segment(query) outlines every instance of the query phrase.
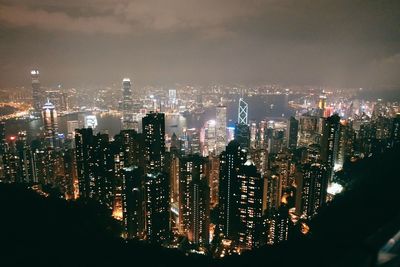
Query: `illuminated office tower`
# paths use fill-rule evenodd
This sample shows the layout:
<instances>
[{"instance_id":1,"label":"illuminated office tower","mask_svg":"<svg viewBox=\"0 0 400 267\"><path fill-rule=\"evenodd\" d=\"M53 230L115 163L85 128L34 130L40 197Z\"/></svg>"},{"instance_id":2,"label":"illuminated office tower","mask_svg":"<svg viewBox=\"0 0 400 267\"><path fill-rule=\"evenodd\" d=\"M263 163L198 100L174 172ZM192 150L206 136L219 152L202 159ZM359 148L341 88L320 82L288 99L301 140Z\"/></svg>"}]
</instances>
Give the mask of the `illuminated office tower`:
<instances>
[{"instance_id":1,"label":"illuminated office tower","mask_svg":"<svg viewBox=\"0 0 400 267\"><path fill-rule=\"evenodd\" d=\"M219 156L211 156L213 157L209 157L209 171L210 169L209 176L210 196L210 203L211 207L215 207L218 203L219 187L219 179L220 161Z\"/></svg>"},{"instance_id":2,"label":"illuminated office tower","mask_svg":"<svg viewBox=\"0 0 400 267\"><path fill-rule=\"evenodd\" d=\"M288 119L288 123L287 128L288 126L287 133L287 147L292 150L296 149L297 147L298 132L299 124L297 120L293 117L290 117L289 121Z\"/></svg>"},{"instance_id":3,"label":"illuminated office tower","mask_svg":"<svg viewBox=\"0 0 400 267\"><path fill-rule=\"evenodd\" d=\"M169 105L171 109L175 109L175 107L177 104L177 98L176 89L169 89L168 94Z\"/></svg>"},{"instance_id":4,"label":"illuminated office tower","mask_svg":"<svg viewBox=\"0 0 400 267\"><path fill-rule=\"evenodd\" d=\"M142 237L143 231L144 222L143 199L142 197L144 185L143 187L142 171L136 166L131 167L126 167L122 169L122 180L123 184L122 189L122 199L123 221L123 228L125 237L129 239Z\"/></svg>"},{"instance_id":5,"label":"illuminated office tower","mask_svg":"<svg viewBox=\"0 0 400 267\"><path fill-rule=\"evenodd\" d=\"M75 130L79 128L80 128L79 125L79 121L77 120L71 120L67 121L67 133L69 138L73 138L75 135Z\"/></svg>"},{"instance_id":6,"label":"illuminated office tower","mask_svg":"<svg viewBox=\"0 0 400 267\"><path fill-rule=\"evenodd\" d=\"M72 199L76 199L78 197L76 193L77 193L79 189L77 185L78 181L76 166L75 157L75 150L73 149L64 149L62 152L63 164L63 168L65 179L65 198L68 200Z\"/></svg>"},{"instance_id":7,"label":"illuminated office tower","mask_svg":"<svg viewBox=\"0 0 400 267\"><path fill-rule=\"evenodd\" d=\"M34 110L38 113L42 112L41 111L42 105L42 95L39 78L39 70L35 69L34 69L29 73L31 74L32 84L32 90L33 104Z\"/></svg>"},{"instance_id":8,"label":"illuminated office tower","mask_svg":"<svg viewBox=\"0 0 400 267\"><path fill-rule=\"evenodd\" d=\"M235 131L235 140L239 143L242 148L248 150L250 147L250 129L248 125L246 124L236 124Z\"/></svg>"},{"instance_id":9,"label":"illuminated office tower","mask_svg":"<svg viewBox=\"0 0 400 267\"><path fill-rule=\"evenodd\" d=\"M151 112L146 115L142 120L142 126L144 138L144 149L145 169L145 173L157 173L162 171L164 166L165 148L165 115L162 113L155 113Z\"/></svg>"},{"instance_id":10,"label":"illuminated office tower","mask_svg":"<svg viewBox=\"0 0 400 267\"><path fill-rule=\"evenodd\" d=\"M324 118L327 114L326 109L326 95L320 95L319 98L318 104L319 116L324 116Z\"/></svg>"},{"instance_id":11,"label":"illuminated office tower","mask_svg":"<svg viewBox=\"0 0 400 267\"><path fill-rule=\"evenodd\" d=\"M79 197L84 199L92 197L92 185L94 181L94 172L93 145L94 141L93 130L89 128L76 129L75 139L77 171L78 175L79 193Z\"/></svg>"},{"instance_id":12,"label":"illuminated office tower","mask_svg":"<svg viewBox=\"0 0 400 267\"><path fill-rule=\"evenodd\" d=\"M5 169L4 171L5 166L4 166L6 151L7 145L5 135L5 122L1 121L0 122L0 182L3 182L5 178L4 175Z\"/></svg>"},{"instance_id":13,"label":"illuminated office tower","mask_svg":"<svg viewBox=\"0 0 400 267\"><path fill-rule=\"evenodd\" d=\"M33 160L30 146L27 143L27 139L26 132L22 131L18 133L18 137L15 143L16 150L19 161L18 166L18 177L17 182L22 183L28 183L33 182Z\"/></svg>"},{"instance_id":14,"label":"illuminated office tower","mask_svg":"<svg viewBox=\"0 0 400 267\"><path fill-rule=\"evenodd\" d=\"M114 161L114 194L113 213L113 217L122 220L123 215L122 208L122 195L123 191L122 188L123 184L122 177L122 171L124 167L139 166L142 170L145 164L145 160L143 156L144 147L143 140L143 135L138 133L134 130L122 130L120 133L114 136L114 141L111 143L113 151Z\"/></svg>"},{"instance_id":15,"label":"illuminated office tower","mask_svg":"<svg viewBox=\"0 0 400 267\"><path fill-rule=\"evenodd\" d=\"M336 155L335 164L334 168L337 170L342 168L344 163L354 154L354 140L355 134L349 122L350 121L343 121L340 123L339 132L339 138L338 151Z\"/></svg>"},{"instance_id":16,"label":"illuminated office tower","mask_svg":"<svg viewBox=\"0 0 400 267\"><path fill-rule=\"evenodd\" d=\"M239 100L238 113L238 124L242 124L247 125L248 123L248 104L242 99L244 98L240 98Z\"/></svg>"},{"instance_id":17,"label":"illuminated office tower","mask_svg":"<svg viewBox=\"0 0 400 267\"><path fill-rule=\"evenodd\" d=\"M57 143L58 126L57 119L58 121L57 114L57 113L53 104L48 101L47 101L45 105L43 106L42 111L42 115L45 133L44 133L47 145L47 146L52 148L56 147Z\"/></svg>"},{"instance_id":18,"label":"illuminated office tower","mask_svg":"<svg viewBox=\"0 0 400 267\"><path fill-rule=\"evenodd\" d=\"M323 125L323 134L321 140L321 157L322 161L326 164L329 169L329 183L333 177L333 173L336 161L339 145L340 122L340 118L336 113L330 117L326 118Z\"/></svg>"},{"instance_id":19,"label":"illuminated office tower","mask_svg":"<svg viewBox=\"0 0 400 267\"><path fill-rule=\"evenodd\" d=\"M217 142L216 143L217 138L216 133L216 121L214 120L210 120L206 122L205 129L205 140L206 150L204 154L207 156L211 154L214 154L216 150L216 146Z\"/></svg>"},{"instance_id":20,"label":"illuminated office tower","mask_svg":"<svg viewBox=\"0 0 400 267\"><path fill-rule=\"evenodd\" d=\"M299 118L298 139L298 144L296 144L300 147L306 147L311 144L318 143L320 143L319 121L319 117L313 116L302 116L300 117Z\"/></svg>"},{"instance_id":21,"label":"illuminated office tower","mask_svg":"<svg viewBox=\"0 0 400 267\"><path fill-rule=\"evenodd\" d=\"M146 238L149 242L154 243L162 243L168 239L170 235L169 224L170 217L169 200L169 184L168 177L163 173L151 173L146 175L145 186L145 232Z\"/></svg>"},{"instance_id":22,"label":"illuminated office tower","mask_svg":"<svg viewBox=\"0 0 400 267\"><path fill-rule=\"evenodd\" d=\"M114 168L114 157L113 152L111 148L108 134L100 134L95 135L93 141L93 155L92 159L94 160L93 164L94 180L92 180L92 184L94 181L94 188L92 185L90 194L92 198L93 198L110 209L112 209L113 203L114 197L113 199L114 190L113 186L114 178L113 180Z\"/></svg>"},{"instance_id":23,"label":"illuminated office tower","mask_svg":"<svg viewBox=\"0 0 400 267\"><path fill-rule=\"evenodd\" d=\"M3 155L6 151L6 141L5 130L6 123L4 121L0 121L0 155Z\"/></svg>"},{"instance_id":24,"label":"illuminated office tower","mask_svg":"<svg viewBox=\"0 0 400 267\"><path fill-rule=\"evenodd\" d=\"M273 210L277 210L280 206L281 205L282 191L282 180L280 176L280 175L270 172L272 171L267 171L266 175L264 177L263 207L262 208L264 213L267 213Z\"/></svg>"},{"instance_id":25,"label":"illuminated office tower","mask_svg":"<svg viewBox=\"0 0 400 267\"><path fill-rule=\"evenodd\" d=\"M200 177L195 177L193 181L190 183L189 204L189 232L188 237L189 241L198 246L205 247L209 244L209 236L210 214L210 187L209 187L205 176L201 175Z\"/></svg>"},{"instance_id":26,"label":"illuminated office tower","mask_svg":"<svg viewBox=\"0 0 400 267\"><path fill-rule=\"evenodd\" d=\"M398 113L393 119L392 123L391 132L391 139L392 147L396 147L400 145L400 114Z\"/></svg>"},{"instance_id":27,"label":"illuminated office tower","mask_svg":"<svg viewBox=\"0 0 400 267\"><path fill-rule=\"evenodd\" d=\"M328 169L324 164L316 163L310 164L304 164L302 167L302 178L298 182L298 194L300 194L300 201L298 201L298 207L295 209L299 211L300 215L307 219L313 217L317 212L320 207L325 203L327 194L328 180Z\"/></svg>"},{"instance_id":28,"label":"illuminated office tower","mask_svg":"<svg viewBox=\"0 0 400 267\"><path fill-rule=\"evenodd\" d=\"M3 160L3 164L4 168L3 173L3 181L7 183L13 183L18 182L19 157L16 154L16 143L15 145L16 138L17 137L14 136L10 137L9 142L7 146L8 147L5 153L2 158Z\"/></svg>"},{"instance_id":29,"label":"illuminated office tower","mask_svg":"<svg viewBox=\"0 0 400 267\"><path fill-rule=\"evenodd\" d=\"M258 133L257 124L255 122L251 122L250 127L250 147L251 149L255 149L257 146L257 139Z\"/></svg>"},{"instance_id":30,"label":"illuminated office tower","mask_svg":"<svg viewBox=\"0 0 400 267\"><path fill-rule=\"evenodd\" d=\"M288 208L283 205L277 209L273 209L267 213L265 221L266 233L266 241L267 245L275 245L288 239L290 222Z\"/></svg>"},{"instance_id":31,"label":"illuminated office tower","mask_svg":"<svg viewBox=\"0 0 400 267\"><path fill-rule=\"evenodd\" d=\"M201 154L200 141L200 136L199 131L195 128L190 128L185 131L185 137L187 144L185 144L185 154Z\"/></svg>"},{"instance_id":32,"label":"illuminated office tower","mask_svg":"<svg viewBox=\"0 0 400 267\"><path fill-rule=\"evenodd\" d=\"M218 230L227 238L236 240L240 226L240 223L238 213L239 191L240 185L238 177L243 166L246 161L246 152L242 150L240 144L234 140L228 144L225 151L221 153L220 157L219 186L219 221Z\"/></svg>"},{"instance_id":33,"label":"illuminated office tower","mask_svg":"<svg viewBox=\"0 0 400 267\"><path fill-rule=\"evenodd\" d=\"M230 141L234 140L235 136L235 127L227 127L227 143L232 142Z\"/></svg>"},{"instance_id":34,"label":"illuminated office tower","mask_svg":"<svg viewBox=\"0 0 400 267\"><path fill-rule=\"evenodd\" d=\"M238 238L239 246L245 249L251 249L260 246L262 229L262 212L263 190L263 180L258 172L256 167L252 161L249 158L244 164L244 165L237 177L239 184L239 192L238 213L240 226L239 227L239 234Z\"/></svg>"},{"instance_id":35,"label":"illuminated office tower","mask_svg":"<svg viewBox=\"0 0 400 267\"><path fill-rule=\"evenodd\" d=\"M219 104L216 108L216 155L219 155L225 148L227 144L227 110L226 106L220 105Z\"/></svg>"},{"instance_id":36,"label":"illuminated office tower","mask_svg":"<svg viewBox=\"0 0 400 267\"><path fill-rule=\"evenodd\" d=\"M122 108L123 116L122 121L123 125L123 129L133 129L134 125L133 108L132 94L131 85L131 80L128 78L124 78L122 82L122 98L123 96L122 103Z\"/></svg>"},{"instance_id":37,"label":"illuminated office tower","mask_svg":"<svg viewBox=\"0 0 400 267\"><path fill-rule=\"evenodd\" d=\"M191 217L190 203L191 183L194 181L199 181L202 174L204 174L206 166L206 159L198 155L190 155L179 158L179 225L180 223L179 230L183 233L188 233L190 229L190 215Z\"/></svg>"}]
</instances>

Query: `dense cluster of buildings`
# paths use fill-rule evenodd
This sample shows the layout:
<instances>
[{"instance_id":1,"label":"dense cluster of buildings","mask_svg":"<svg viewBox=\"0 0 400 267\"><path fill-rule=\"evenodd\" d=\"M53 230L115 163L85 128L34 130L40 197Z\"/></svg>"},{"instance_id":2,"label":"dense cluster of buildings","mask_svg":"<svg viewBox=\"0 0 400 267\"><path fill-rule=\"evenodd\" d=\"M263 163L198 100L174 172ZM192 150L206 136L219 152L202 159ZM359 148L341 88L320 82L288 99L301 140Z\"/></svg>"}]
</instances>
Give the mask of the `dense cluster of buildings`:
<instances>
[{"instance_id":1,"label":"dense cluster of buildings","mask_svg":"<svg viewBox=\"0 0 400 267\"><path fill-rule=\"evenodd\" d=\"M221 101L215 108L215 120L207 121L202 129L188 129L183 133L178 133L168 137L165 131L165 114L156 110L142 115L140 103L133 93L130 79L123 79L121 106L123 131L112 137L103 133L95 133L93 125L81 128L77 122L71 122L69 126L71 133L67 138L59 138L56 107L49 98L43 103L40 95L39 72L35 69L32 73L33 106L36 113L40 112L43 123L43 137L27 143L26 132L22 131L7 140L4 133L7 122L0 122L0 181L6 183L23 183L43 191L47 188L56 188L65 199L94 200L108 208L123 227L123 238L143 240L198 253L206 253L221 257L266 245L273 245L286 240L298 229L305 235L308 230L307 222L315 216L323 205L342 189L336 180L336 172L349 162L384 151L400 144L400 116L382 103L377 102L370 116L358 110L341 117L327 106L325 95L315 105L294 117L280 121L265 120L257 122L248 120L248 104L244 98L240 98L238 108L238 118L234 128L227 127L227 109ZM176 105L176 92L170 90L168 105Z\"/></svg>"}]
</instances>

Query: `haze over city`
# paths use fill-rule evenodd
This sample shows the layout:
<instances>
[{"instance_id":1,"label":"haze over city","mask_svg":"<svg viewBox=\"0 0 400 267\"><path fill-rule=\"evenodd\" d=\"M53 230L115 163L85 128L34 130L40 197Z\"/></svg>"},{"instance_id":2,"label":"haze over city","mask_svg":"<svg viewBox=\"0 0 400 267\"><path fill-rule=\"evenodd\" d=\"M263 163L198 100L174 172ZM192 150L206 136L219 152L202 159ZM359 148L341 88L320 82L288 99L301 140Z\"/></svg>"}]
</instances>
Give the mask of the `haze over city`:
<instances>
[{"instance_id":1,"label":"haze over city","mask_svg":"<svg viewBox=\"0 0 400 267\"><path fill-rule=\"evenodd\" d=\"M0 87L29 86L26 74L32 68L40 68L42 75L42 83L51 86L62 82L65 86L104 85L118 81L124 77L132 77L140 85L170 85L181 82L204 84L216 82L259 84L267 82L284 84L382 88L386 87L397 88L400 83L398 72L400 65L400 2L395 0L379 1L366 0L360 1L276 0L202 0L173 0L169 1L149 0L97 0L67 1L1 0L0 5Z\"/></svg>"},{"instance_id":2,"label":"haze over city","mask_svg":"<svg viewBox=\"0 0 400 267\"><path fill-rule=\"evenodd\" d=\"M194 266L233 267L237 266L400 267L400 211L398 205L400 180L400 1L300 0L40 0L0 1L0 266Z\"/></svg>"}]
</instances>

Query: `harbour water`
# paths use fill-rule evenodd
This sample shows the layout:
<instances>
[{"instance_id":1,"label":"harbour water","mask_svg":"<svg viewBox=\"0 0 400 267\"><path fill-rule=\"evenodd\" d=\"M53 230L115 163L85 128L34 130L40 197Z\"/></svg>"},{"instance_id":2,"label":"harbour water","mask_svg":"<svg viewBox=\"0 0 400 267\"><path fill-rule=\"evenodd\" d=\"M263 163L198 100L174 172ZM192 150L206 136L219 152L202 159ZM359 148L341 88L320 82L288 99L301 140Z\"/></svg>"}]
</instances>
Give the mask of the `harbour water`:
<instances>
[{"instance_id":1,"label":"harbour water","mask_svg":"<svg viewBox=\"0 0 400 267\"><path fill-rule=\"evenodd\" d=\"M270 95L268 96L258 96L246 97L245 100L249 106L249 121L259 121L265 119L276 119L280 118L284 119L294 114L294 111L288 107L288 95ZM166 116L166 133L171 135L175 132L177 135L181 134L184 128L201 128L207 120L215 119L215 108L206 108L202 114L191 115L185 117L181 115L172 115ZM29 121L21 120L11 120L6 122L6 136L14 135L23 130L27 131L28 140L32 140L41 135L43 124L41 120L33 120ZM94 132L100 132L107 133L111 136L118 134L121 129L121 119L120 115L104 114L100 114L86 113L86 115L96 115L98 124ZM239 96L226 103L227 109L227 116L228 126L233 126L237 120L238 108L238 104ZM58 124L59 132L67 136L67 121L74 120L78 120L78 114L69 114L58 118Z\"/></svg>"}]
</instances>

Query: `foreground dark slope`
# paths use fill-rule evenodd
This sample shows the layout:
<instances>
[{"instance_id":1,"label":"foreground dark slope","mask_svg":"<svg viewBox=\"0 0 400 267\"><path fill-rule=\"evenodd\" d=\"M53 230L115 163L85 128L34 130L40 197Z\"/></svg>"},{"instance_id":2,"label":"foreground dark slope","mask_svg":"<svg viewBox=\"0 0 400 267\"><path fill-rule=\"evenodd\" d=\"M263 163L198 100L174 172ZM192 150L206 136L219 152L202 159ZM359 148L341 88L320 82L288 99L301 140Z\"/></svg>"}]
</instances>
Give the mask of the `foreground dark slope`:
<instances>
[{"instance_id":1,"label":"foreground dark slope","mask_svg":"<svg viewBox=\"0 0 400 267\"><path fill-rule=\"evenodd\" d=\"M120 230L116 222L112 220L107 212L93 203L67 202L58 199L44 198L33 192L16 185L0 185L0 265L5 266L13 265L44 266L90 266L97 265L116 266L122 264L130 266L279 266L368 266L377 248L386 237L393 231L385 225L394 225L394 229L399 226L396 220L400 214L399 204L400 176L400 153L397 149L375 158L370 158L353 165L346 172L346 176L354 180L351 190L347 191L322 210L319 215L311 224L311 233L307 236L292 236L290 241L273 248L262 248L246 254L221 260L211 260L206 257L186 257L180 252L133 242L126 243L118 238Z\"/></svg>"}]
</instances>

